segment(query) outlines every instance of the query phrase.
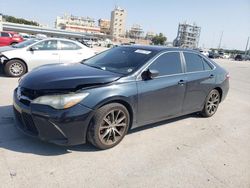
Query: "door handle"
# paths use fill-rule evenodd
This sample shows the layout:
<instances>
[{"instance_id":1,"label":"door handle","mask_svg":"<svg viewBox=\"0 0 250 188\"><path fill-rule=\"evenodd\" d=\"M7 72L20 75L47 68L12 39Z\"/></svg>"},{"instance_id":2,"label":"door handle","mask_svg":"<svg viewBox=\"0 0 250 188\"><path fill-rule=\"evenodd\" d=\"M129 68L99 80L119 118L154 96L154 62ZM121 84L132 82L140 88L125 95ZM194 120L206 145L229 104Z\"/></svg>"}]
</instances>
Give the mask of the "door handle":
<instances>
[{"instance_id":1,"label":"door handle","mask_svg":"<svg viewBox=\"0 0 250 188\"><path fill-rule=\"evenodd\" d=\"M52 55L58 55L58 53L52 53Z\"/></svg>"},{"instance_id":2,"label":"door handle","mask_svg":"<svg viewBox=\"0 0 250 188\"><path fill-rule=\"evenodd\" d=\"M210 78L214 78L215 77L212 73L209 77Z\"/></svg>"},{"instance_id":3,"label":"door handle","mask_svg":"<svg viewBox=\"0 0 250 188\"><path fill-rule=\"evenodd\" d=\"M177 83L182 86L183 85L187 82L185 80L181 80Z\"/></svg>"}]
</instances>

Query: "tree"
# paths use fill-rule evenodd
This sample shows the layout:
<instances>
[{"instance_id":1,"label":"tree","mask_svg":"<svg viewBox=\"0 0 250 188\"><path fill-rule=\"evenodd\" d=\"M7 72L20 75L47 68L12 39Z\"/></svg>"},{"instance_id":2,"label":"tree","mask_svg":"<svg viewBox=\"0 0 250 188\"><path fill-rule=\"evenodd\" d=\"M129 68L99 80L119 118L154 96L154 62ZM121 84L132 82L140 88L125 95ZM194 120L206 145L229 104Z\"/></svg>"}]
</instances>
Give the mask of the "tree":
<instances>
[{"instance_id":1,"label":"tree","mask_svg":"<svg viewBox=\"0 0 250 188\"><path fill-rule=\"evenodd\" d=\"M155 45L164 45L167 40L167 39L162 33L158 33L160 34L155 36L152 38L152 43Z\"/></svg>"},{"instance_id":2,"label":"tree","mask_svg":"<svg viewBox=\"0 0 250 188\"><path fill-rule=\"evenodd\" d=\"M25 20L27 19L12 17L14 16L3 15L3 19L7 22L22 24L28 25L39 26L39 24L37 22L33 21Z\"/></svg>"}]
</instances>

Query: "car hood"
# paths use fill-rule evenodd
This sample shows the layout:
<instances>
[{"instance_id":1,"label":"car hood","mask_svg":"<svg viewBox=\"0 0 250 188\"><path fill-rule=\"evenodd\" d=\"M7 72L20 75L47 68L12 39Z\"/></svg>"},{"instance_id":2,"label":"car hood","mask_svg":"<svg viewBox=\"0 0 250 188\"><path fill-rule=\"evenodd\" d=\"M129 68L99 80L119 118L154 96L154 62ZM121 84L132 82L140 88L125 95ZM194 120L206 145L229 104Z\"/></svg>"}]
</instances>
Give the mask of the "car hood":
<instances>
[{"instance_id":1,"label":"car hood","mask_svg":"<svg viewBox=\"0 0 250 188\"><path fill-rule=\"evenodd\" d=\"M37 68L25 75L19 80L19 86L27 89L36 90L75 90L96 85L104 84L112 82L120 78L122 75L103 70L95 68L79 63L73 64L57 64L45 65Z\"/></svg>"},{"instance_id":2,"label":"car hood","mask_svg":"<svg viewBox=\"0 0 250 188\"><path fill-rule=\"evenodd\" d=\"M5 47L0 47L0 53L2 52L9 51L17 49L10 46L3 46Z\"/></svg>"}]
</instances>

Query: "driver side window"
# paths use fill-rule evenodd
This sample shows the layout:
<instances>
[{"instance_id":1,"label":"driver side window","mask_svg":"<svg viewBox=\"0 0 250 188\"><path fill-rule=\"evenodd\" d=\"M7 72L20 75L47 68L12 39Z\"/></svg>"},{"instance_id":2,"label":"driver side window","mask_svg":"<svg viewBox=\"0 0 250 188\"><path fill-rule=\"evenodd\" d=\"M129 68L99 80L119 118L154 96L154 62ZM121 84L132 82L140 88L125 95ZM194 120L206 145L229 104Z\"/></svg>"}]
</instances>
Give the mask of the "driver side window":
<instances>
[{"instance_id":1,"label":"driver side window","mask_svg":"<svg viewBox=\"0 0 250 188\"><path fill-rule=\"evenodd\" d=\"M159 71L159 76L163 76L177 74L182 73L182 67L181 63L180 54L179 52L170 52L166 53L157 58L153 63L153 64L150 65L149 69L151 70L155 70Z\"/></svg>"},{"instance_id":2,"label":"driver side window","mask_svg":"<svg viewBox=\"0 0 250 188\"><path fill-rule=\"evenodd\" d=\"M43 41L31 47L36 50L43 50L41 51L48 50L56 50L58 49L57 44L57 40L45 40L47 41Z\"/></svg>"}]
</instances>

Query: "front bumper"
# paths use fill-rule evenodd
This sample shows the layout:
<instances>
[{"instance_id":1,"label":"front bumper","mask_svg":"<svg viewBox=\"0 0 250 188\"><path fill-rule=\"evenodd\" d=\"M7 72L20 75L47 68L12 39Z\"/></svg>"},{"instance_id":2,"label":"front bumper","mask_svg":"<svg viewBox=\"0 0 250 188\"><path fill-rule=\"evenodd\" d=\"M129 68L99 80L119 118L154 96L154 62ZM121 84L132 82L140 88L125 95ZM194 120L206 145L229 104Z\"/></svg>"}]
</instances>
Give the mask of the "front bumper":
<instances>
[{"instance_id":1,"label":"front bumper","mask_svg":"<svg viewBox=\"0 0 250 188\"><path fill-rule=\"evenodd\" d=\"M33 104L28 101L19 100L17 96L17 88L14 92L13 101L13 105L16 123L17 127L25 133L33 137L36 137L42 140L60 145L76 145L86 143L86 138L88 126L90 121L93 114L92 109L86 107L80 104L74 106L74 107L64 110L57 110L45 105Z\"/></svg>"}]
</instances>

